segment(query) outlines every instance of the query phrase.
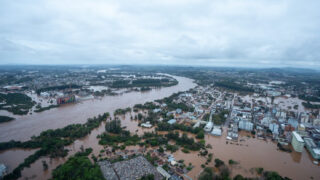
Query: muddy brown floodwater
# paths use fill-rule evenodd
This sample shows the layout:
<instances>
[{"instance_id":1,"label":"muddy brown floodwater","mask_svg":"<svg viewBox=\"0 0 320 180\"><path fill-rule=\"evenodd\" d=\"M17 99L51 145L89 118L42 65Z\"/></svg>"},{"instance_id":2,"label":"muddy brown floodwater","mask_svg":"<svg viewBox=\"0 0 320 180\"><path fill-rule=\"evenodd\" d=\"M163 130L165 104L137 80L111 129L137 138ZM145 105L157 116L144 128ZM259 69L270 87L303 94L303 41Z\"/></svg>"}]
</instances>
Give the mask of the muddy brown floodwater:
<instances>
[{"instance_id":1,"label":"muddy brown floodwater","mask_svg":"<svg viewBox=\"0 0 320 180\"><path fill-rule=\"evenodd\" d=\"M31 115L20 116L16 117L16 120L6 123L0 123L0 141L2 142L12 140L20 140L24 141L29 139L32 135L39 135L43 130L60 128L70 124L79 123L85 123L88 118L107 112L112 112L116 109L121 108L131 107L136 104L143 103L163 98L180 91L185 91L196 86L192 79L176 76L172 76L179 81L179 84L175 86L156 89L146 92L131 92L116 96L106 96L100 100L96 99L84 101L80 103L65 105L61 107L38 113L34 113Z\"/></svg>"},{"instance_id":2,"label":"muddy brown floodwater","mask_svg":"<svg viewBox=\"0 0 320 180\"><path fill-rule=\"evenodd\" d=\"M205 135L206 144L211 144L213 148L208 150L213 155L213 159L209 166L214 166L214 158L219 158L227 164L230 159L240 163L231 167L232 175L241 174L248 177L254 177L257 175L250 169L260 167L270 171L277 171L280 175L289 177L293 179L310 179L311 176L314 179L320 179L320 166L313 164L313 160L309 153L304 149L303 153L289 153L278 151L277 146L274 142L261 140L254 138L248 137L248 133L243 132L239 133L241 141L226 144L226 129L224 129L222 137L215 137L209 134ZM195 86L191 79L179 77L174 77L179 81L179 85L173 87L163 88L144 93L133 92L120 96L106 97L101 100L94 100L86 101L81 104L70 105L37 114L24 116L14 121L14 124L5 123L11 130L6 130L5 126L0 125L0 136L2 142L10 139L23 140L29 139L33 134L37 135L43 130L63 127L69 124L76 123L84 123L87 118L106 112L112 113L115 109L120 108L131 107L136 104L163 98L169 96L173 93L180 91L184 91ZM72 155L79 151L82 145L85 148L93 147L93 153L97 156L103 148L98 143L97 135L101 134L104 130L105 123L102 123L99 127L95 129L87 136L76 141L71 145L65 148L70 150L67 157L51 159L46 157L41 158L31 165L30 168L25 168L22 172L22 179L50 179L52 170L67 160ZM185 154L180 150L172 154L178 160L183 159L187 165L191 163L195 166L187 175L193 179L197 179L198 175L202 170L201 165L206 162L206 158L198 156L198 152L192 152ZM22 162L24 158L35 152L35 150L29 150L13 149L6 151L0 152L0 163L4 163L8 165L10 169L15 167ZM122 117L122 126L126 126L129 131L140 135L147 131L152 131L155 129L144 129L137 126L138 122L130 119L130 113ZM45 160L49 166L49 170L43 171L42 161ZM32 129L22 128L24 124ZM195 135L188 133L189 138ZM23 125L17 125L19 121ZM41 127L41 131L36 129Z\"/></svg>"},{"instance_id":3,"label":"muddy brown floodwater","mask_svg":"<svg viewBox=\"0 0 320 180\"><path fill-rule=\"evenodd\" d=\"M171 87L165 87L156 89L146 92L131 92L116 96L108 96L98 99L84 101L80 103L67 105L39 113L34 113L31 115L19 116L15 116L16 120L6 123L0 124L0 142L10 141L11 139L16 140L25 141L30 139L34 135L39 135L43 130L61 128L70 124L79 123L85 123L88 118L107 112L111 113L120 108L132 107L136 104L140 104L169 96L174 93L181 91L185 91L196 86L192 79L176 76L171 76L179 81L179 84ZM98 128L92 131L91 134L84 138L77 140L71 145L67 147L70 151L67 157L51 159L44 157L38 160L29 167L31 168L25 168L22 172L22 179L28 178L35 179L47 179L51 177L51 171L64 162L72 155L79 150L82 145L84 148L93 147L93 153L97 155L103 147L98 144L97 135L102 133L104 130L104 123ZM12 149L10 150L0 152L0 162L8 165L10 172L27 157L36 151L32 150ZM134 133L137 128L137 123L126 118L122 126L127 126L130 131ZM49 169L43 172L42 162L44 159L49 165ZM149 131L151 130L141 130L136 133L140 134L144 131ZM1 115L4 112L0 112Z\"/></svg>"},{"instance_id":4,"label":"muddy brown floodwater","mask_svg":"<svg viewBox=\"0 0 320 180\"><path fill-rule=\"evenodd\" d=\"M277 150L277 146L275 142L261 140L251 137L249 138L246 133L240 134L242 141L237 142L239 143L231 142L234 144L226 143L226 129L222 137L215 137L211 135L206 135L205 137L206 143L212 145L212 149L209 150L209 153L213 153L213 159L218 158L222 160L227 164L230 159L237 161L240 164L231 168L233 175L241 174L248 177L253 177L256 175L251 173L250 169L253 168L262 167L266 170L279 172L280 175L289 177L289 178L302 180L303 179L310 179L311 176L314 179L320 179L320 166L313 164L313 160L309 153L304 149L303 153L295 153L297 152L290 153L284 152ZM195 178L200 170L201 163L205 163L205 160L201 161L197 161L197 158L191 158L193 164L196 164L196 168L191 171L189 175L193 178Z\"/></svg>"}]
</instances>

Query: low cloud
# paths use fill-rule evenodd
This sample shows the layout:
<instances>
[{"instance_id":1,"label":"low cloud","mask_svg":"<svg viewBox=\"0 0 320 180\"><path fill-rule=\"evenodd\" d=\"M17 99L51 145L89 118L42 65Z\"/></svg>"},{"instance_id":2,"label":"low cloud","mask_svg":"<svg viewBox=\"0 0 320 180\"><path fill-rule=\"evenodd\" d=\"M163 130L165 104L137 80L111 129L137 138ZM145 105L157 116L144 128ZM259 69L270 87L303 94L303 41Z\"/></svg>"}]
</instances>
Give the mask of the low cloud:
<instances>
[{"instance_id":1,"label":"low cloud","mask_svg":"<svg viewBox=\"0 0 320 180\"><path fill-rule=\"evenodd\" d=\"M280 67L284 66L320 68L320 21L319 0L302 1L298 0L200 0L174 1L170 0L152 1L133 1L113 0L108 1L96 0L42 1L38 0L22 1L2 0L0 4L0 64L142 64L159 64L254 67Z\"/></svg>"}]
</instances>

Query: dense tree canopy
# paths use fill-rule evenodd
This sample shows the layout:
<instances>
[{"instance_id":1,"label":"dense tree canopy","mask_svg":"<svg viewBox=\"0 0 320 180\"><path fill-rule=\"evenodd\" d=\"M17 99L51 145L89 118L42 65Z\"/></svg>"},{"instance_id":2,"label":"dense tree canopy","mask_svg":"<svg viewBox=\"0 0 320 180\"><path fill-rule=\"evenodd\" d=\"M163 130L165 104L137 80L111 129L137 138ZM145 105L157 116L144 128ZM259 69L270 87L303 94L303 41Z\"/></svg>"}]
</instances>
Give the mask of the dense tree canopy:
<instances>
[{"instance_id":1,"label":"dense tree canopy","mask_svg":"<svg viewBox=\"0 0 320 180\"><path fill-rule=\"evenodd\" d=\"M78 180L76 179L87 180L104 180L104 178L100 169L98 165L96 164L92 164L88 157L87 156L92 150L91 148L91 151L87 149L86 152L82 153L78 153L74 156L69 158L66 163L63 164L57 167L52 173L52 175L53 179L58 180L67 180L71 179Z\"/></svg>"}]
</instances>

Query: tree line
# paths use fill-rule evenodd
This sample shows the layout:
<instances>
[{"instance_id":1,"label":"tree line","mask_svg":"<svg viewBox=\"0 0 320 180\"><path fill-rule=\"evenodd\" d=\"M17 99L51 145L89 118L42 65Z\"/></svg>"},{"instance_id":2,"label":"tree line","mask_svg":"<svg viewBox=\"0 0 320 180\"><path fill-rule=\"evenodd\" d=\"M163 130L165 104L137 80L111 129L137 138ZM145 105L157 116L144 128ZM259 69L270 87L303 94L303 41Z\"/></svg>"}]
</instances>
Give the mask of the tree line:
<instances>
[{"instance_id":1,"label":"tree line","mask_svg":"<svg viewBox=\"0 0 320 180\"><path fill-rule=\"evenodd\" d=\"M92 130L100 125L102 121L104 121L109 117L109 113L105 113L93 118L89 118L85 124L74 124L66 126L66 127L53 130L52 129L41 132L39 136L34 136L28 141L23 142L17 141L12 141L0 143L0 150L5 150L13 148L41 148L32 155L26 158L23 163L19 164L19 166L14 169L12 173L10 173L3 178L6 179L17 179L21 176L21 172L25 167L29 167L32 163L39 159L40 157L49 155L51 157L65 157L68 153L66 149L63 148L68 145L69 145L79 138L84 137L89 134Z\"/></svg>"}]
</instances>

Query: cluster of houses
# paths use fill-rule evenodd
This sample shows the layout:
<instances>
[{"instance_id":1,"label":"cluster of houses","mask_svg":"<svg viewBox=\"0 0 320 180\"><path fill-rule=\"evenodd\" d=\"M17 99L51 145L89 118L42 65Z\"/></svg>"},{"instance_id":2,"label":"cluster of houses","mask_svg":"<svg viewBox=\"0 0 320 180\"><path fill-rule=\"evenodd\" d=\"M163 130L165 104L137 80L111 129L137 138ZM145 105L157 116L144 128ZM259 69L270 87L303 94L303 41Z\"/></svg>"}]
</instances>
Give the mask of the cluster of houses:
<instances>
[{"instance_id":1,"label":"cluster of houses","mask_svg":"<svg viewBox=\"0 0 320 180\"><path fill-rule=\"evenodd\" d=\"M298 152L302 151L301 147L305 147L315 159L320 159L320 115L319 111L300 111L297 109L287 108L283 108L276 103L269 103L264 94L256 94L249 98L234 93L230 93L226 91L222 91L211 86L204 87L198 86L190 92L181 94L173 101L176 103L184 103L190 106L194 107L194 112L183 112L180 108L166 114L175 117L167 122L171 124L187 122L192 123L194 128L199 127L203 127L204 131L215 136L221 136L223 129L220 125L215 124L212 120L212 115L218 113L222 110L227 110L231 113L226 114L227 119L227 139L237 141L239 136L238 134L240 130L250 132L261 139L272 138L282 144L291 144L294 150ZM210 114L209 119L205 121L203 118L205 114ZM161 108L153 110L157 112L162 110ZM268 86L267 90L273 90ZM160 106L165 108L165 105Z\"/></svg>"},{"instance_id":2,"label":"cluster of houses","mask_svg":"<svg viewBox=\"0 0 320 180\"><path fill-rule=\"evenodd\" d=\"M167 116L172 116L173 118L166 122L170 124L179 123L189 123L195 128L202 127L206 133L216 136L221 136L225 128L222 128L222 125L226 125L227 129L227 134L226 139L231 140L238 141L239 135L239 131L246 131L251 133L259 139L265 139L270 138L278 142L283 145L287 145L291 144L294 151L301 152L305 149L311 154L314 159L320 160L320 111L300 111L299 109L285 108L281 107L278 103L271 103L264 94L259 95L255 93L253 96L243 96L218 89L211 86L198 86L191 91L181 94L173 100L176 103L183 103L194 108L194 112L185 112L179 109L173 111L167 112ZM225 110L230 113L225 115L227 120L225 124L216 125L211 116ZM162 104L160 108L152 110L155 112L163 111L167 104ZM150 127L150 124L147 122L141 125L145 127ZM204 119L205 114L209 114L209 119Z\"/></svg>"},{"instance_id":3,"label":"cluster of houses","mask_svg":"<svg viewBox=\"0 0 320 180\"><path fill-rule=\"evenodd\" d=\"M176 180L180 180L184 178L182 178L188 171L186 167L182 167L183 163L175 159L174 155L164 152L160 152L156 149L149 150L147 151L145 148L135 149L120 151L113 152L107 149L100 155L106 156L109 160L104 160L97 162L103 174L106 179L118 180L125 179L131 179L128 177L136 177L133 179L139 179L145 175L154 174L156 179ZM147 153L152 158L158 159L155 162L157 165L156 169L145 157ZM122 161L111 163L114 159L117 159L121 156ZM165 163L167 166L167 170L163 169Z\"/></svg>"},{"instance_id":4,"label":"cluster of houses","mask_svg":"<svg viewBox=\"0 0 320 180\"><path fill-rule=\"evenodd\" d=\"M230 115L231 123L229 127L227 139L237 140L238 136L238 130L243 130L257 134L257 137L264 139L269 137L277 141L282 144L291 144L294 150L298 152L302 152L305 146L314 159L320 160L320 128L319 123L320 119L320 115L319 111L315 112L306 112L308 111L301 112L288 109L283 109L277 106L277 104L268 104L262 100L257 101L253 100L249 102L238 96L234 98Z\"/></svg>"}]
</instances>

